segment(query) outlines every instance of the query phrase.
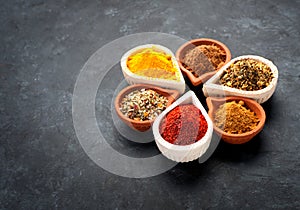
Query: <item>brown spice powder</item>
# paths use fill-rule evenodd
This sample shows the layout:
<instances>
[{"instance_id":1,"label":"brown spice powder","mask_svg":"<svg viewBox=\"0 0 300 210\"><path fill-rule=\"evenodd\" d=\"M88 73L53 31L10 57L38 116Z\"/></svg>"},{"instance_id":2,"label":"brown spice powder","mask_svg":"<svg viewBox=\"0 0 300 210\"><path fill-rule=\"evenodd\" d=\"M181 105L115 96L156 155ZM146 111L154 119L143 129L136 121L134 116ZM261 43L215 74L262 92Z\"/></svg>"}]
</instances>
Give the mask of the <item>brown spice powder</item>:
<instances>
[{"instance_id":1,"label":"brown spice powder","mask_svg":"<svg viewBox=\"0 0 300 210\"><path fill-rule=\"evenodd\" d=\"M192 72L194 76L198 77L205 73L214 71L220 68L224 63L226 59L226 55L225 52L218 47L213 45L200 45L188 51L185 55L182 62L185 67L190 71Z\"/></svg>"},{"instance_id":2,"label":"brown spice powder","mask_svg":"<svg viewBox=\"0 0 300 210\"><path fill-rule=\"evenodd\" d=\"M245 107L243 101L239 101L238 103L234 101L230 102L227 102L221 105L217 110L215 114L215 118L214 121L215 125L227 133L232 134L240 134L251 131L252 130L256 127L259 122L259 118L257 117L255 113Z\"/></svg>"}]
</instances>

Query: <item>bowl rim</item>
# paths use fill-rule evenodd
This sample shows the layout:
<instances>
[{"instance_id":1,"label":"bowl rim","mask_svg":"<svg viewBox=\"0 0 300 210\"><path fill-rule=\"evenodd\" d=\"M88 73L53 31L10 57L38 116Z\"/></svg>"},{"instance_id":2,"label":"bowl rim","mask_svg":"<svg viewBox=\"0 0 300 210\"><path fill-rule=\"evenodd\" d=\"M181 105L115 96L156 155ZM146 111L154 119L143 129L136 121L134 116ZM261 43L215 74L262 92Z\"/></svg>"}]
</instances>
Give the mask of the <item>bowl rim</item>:
<instances>
[{"instance_id":1,"label":"bowl rim","mask_svg":"<svg viewBox=\"0 0 300 210\"><path fill-rule=\"evenodd\" d=\"M135 85L130 85L122 89L117 95L114 102L115 109L117 113L118 116L124 120L132 124L141 124L139 125L148 124L152 124L157 117L151 120L139 121L131 119L125 116L120 110L120 106L119 104L122 99L121 95L122 96L125 95L135 90L148 89L155 90L153 91L158 91L162 92L166 94L169 94L168 99L167 107L168 107L178 98L180 94L179 91L172 89L167 89L156 86L149 84L133 84Z\"/></svg>"},{"instance_id":2,"label":"bowl rim","mask_svg":"<svg viewBox=\"0 0 300 210\"><path fill-rule=\"evenodd\" d=\"M205 73L198 77L195 77L189 70L184 67L181 61L180 57L183 56L183 51L187 48L192 45L196 46L195 47L200 45L202 44L196 44L194 43L203 42L209 42L212 44L216 44L221 50L225 51L226 57L226 59L223 66L231 60L231 53L228 47L223 43L217 40L209 38L200 38L196 39L193 39L184 43L184 44L180 46L176 52L175 56L177 60L178 64L180 68L188 77L194 86L196 86L206 81L222 68L222 67L211 72L209 72Z\"/></svg>"},{"instance_id":3,"label":"bowl rim","mask_svg":"<svg viewBox=\"0 0 300 210\"><path fill-rule=\"evenodd\" d=\"M213 106L213 101L222 102L227 103L225 102L238 101L244 101L245 105L253 112L257 115L258 112L256 112L249 107L249 103L251 106L255 106L257 107L259 111L261 116L259 120L260 120L256 127L252 130L241 134L230 134L224 131L218 127L213 123L213 126L215 131L223 136L235 138L241 138L250 136L254 134L256 135L263 127L265 123L266 119L266 115L264 110L262 106L254 100L251 99L238 96L230 96L226 97L221 97L223 98L217 97L207 97L206 100L209 109L208 114L213 122L214 122L214 118L214 114L218 107Z\"/></svg>"},{"instance_id":4,"label":"bowl rim","mask_svg":"<svg viewBox=\"0 0 300 210\"><path fill-rule=\"evenodd\" d=\"M145 44L143 45L139 45L129 50L125 53L123 55L121 58L121 66L122 70L126 72L127 75L133 78L138 79L144 79L152 81L157 81L166 82L172 84L178 84L184 82L184 79L182 74L181 73L180 68L177 61L175 56L172 51L168 48L164 46L157 44ZM171 80L159 78L150 77L139 75L136 74L130 71L127 66L127 61L128 57L137 52L144 49L148 49L146 48L156 48L161 51L162 51L168 55L172 56L171 57L172 62L174 66L178 71L178 80Z\"/></svg>"},{"instance_id":5,"label":"bowl rim","mask_svg":"<svg viewBox=\"0 0 300 210\"><path fill-rule=\"evenodd\" d=\"M256 55L243 55L235 58L231 60L227 63L212 77L204 84L204 88L205 86L209 86L212 88L217 89L221 89L230 93L238 93L247 96L256 95L260 95L272 90L273 86L276 86L278 78L278 71L277 67L273 64L273 62L263 57ZM221 75L229 66L235 62L240 60L244 60L245 59L255 59L253 60L259 61L269 66L272 72L274 77L273 78L268 86L260 90L256 90L252 91L242 90L215 83L215 82L219 80Z\"/></svg>"},{"instance_id":6,"label":"bowl rim","mask_svg":"<svg viewBox=\"0 0 300 210\"><path fill-rule=\"evenodd\" d=\"M192 149L200 147L204 145L205 145L208 141L210 145L211 138L213 131L213 124L211 119L208 114L199 100L196 96L194 92L190 90L178 99L160 114L155 120L153 126L153 132L155 139L155 141L162 145L164 147L170 150L182 152L186 152L188 150L192 150ZM207 130L204 136L196 142L191 144L185 145L176 145L169 142L164 139L161 135L159 131L159 128L161 121L166 114L180 104L194 104L201 112L207 122L208 126ZM183 103L191 97L192 99L192 103Z\"/></svg>"}]
</instances>

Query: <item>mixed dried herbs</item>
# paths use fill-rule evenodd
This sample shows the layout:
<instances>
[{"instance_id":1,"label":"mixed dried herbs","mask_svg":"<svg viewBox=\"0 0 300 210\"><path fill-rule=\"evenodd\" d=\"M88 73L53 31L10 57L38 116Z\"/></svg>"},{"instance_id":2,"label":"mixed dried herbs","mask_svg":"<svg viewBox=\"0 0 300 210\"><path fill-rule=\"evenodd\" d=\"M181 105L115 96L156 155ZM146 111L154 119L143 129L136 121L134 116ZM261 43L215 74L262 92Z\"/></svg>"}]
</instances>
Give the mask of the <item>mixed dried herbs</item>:
<instances>
[{"instance_id":1,"label":"mixed dried herbs","mask_svg":"<svg viewBox=\"0 0 300 210\"><path fill-rule=\"evenodd\" d=\"M120 105L120 111L126 116L131 119L140 121L151 120L155 118L166 108L168 101L167 97L164 96L151 89L143 89L139 90L136 90L130 93L123 98Z\"/></svg>"},{"instance_id":2,"label":"mixed dried herbs","mask_svg":"<svg viewBox=\"0 0 300 210\"><path fill-rule=\"evenodd\" d=\"M244 102L245 101L239 101L238 103L234 101L230 102L227 102L221 105L217 110L215 114L215 118L214 121L215 125L227 133L232 134L240 134L251 131L252 130L256 127L259 122L259 118L257 117L255 113L245 107Z\"/></svg>"},{"instance_id":3,"label":"mixed dried herbs","mask_svg":"<svg viewBox=\"0 0 300 210\"><path fill-rule=\"evenodd\" d=\"M218 47L213 45L200 45L196 47L195 47L187 52L184 57L182 61L183 64L185 68L192 72L194 76L198 77L205 73L214 71L218 69L222 66L223 66L226 59L226 55L225 52Z\"/></svg>"},{"instance_id":4,"label":"mixed dried herbs","mask_svg":"<svg viewBox=\"0 0 300 210\"><path fill-rule=\"evenodd\" d=\"M263 63L259 61L252 59L244 59L235 62L228 67L220 77L220 82L222 85L243 90L250 91L260 90L268 86L274 77L270 67Z\"/></svg>"}]
</instances>

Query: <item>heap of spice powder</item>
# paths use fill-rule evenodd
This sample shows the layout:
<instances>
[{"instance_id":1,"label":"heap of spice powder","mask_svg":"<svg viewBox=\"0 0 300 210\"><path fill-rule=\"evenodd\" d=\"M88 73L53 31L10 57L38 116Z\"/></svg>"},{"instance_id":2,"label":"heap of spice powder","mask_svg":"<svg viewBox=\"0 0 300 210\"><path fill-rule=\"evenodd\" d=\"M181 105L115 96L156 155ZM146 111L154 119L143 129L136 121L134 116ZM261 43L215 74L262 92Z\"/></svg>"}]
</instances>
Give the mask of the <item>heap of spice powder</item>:
<instances>
[{"instance_id":1,"label":"heap of spice powder","mask_svg":"<svg viewBox=\"0 0 300 210\"><path fill-rule=\"evenodd\" d=\"M227 102L221 105L216 111L214 121L215 125L227 133L232 134L240 134L251 131L252 130L256 127L259 122L259 118L257 117L255 113L245 107L244 102L245 101L239 101L238 103L234 101L230 101L232 102Z\"/></svg>"},{"instance_id":2,"label":"heap of spice powder","mask_svg":"<svg viewBox=\"0 0 300 210\"><path fill-rule=\"evenodd\" d=\"M220 84L230 87L235 88L242 90L251 91L260 90L268 86L274 77L270 67L263 63L259 61L252 59L242 59L244 60L239 60L230 65L223 73L220 78Z\"/></svg>"},{"instance_id":3,"label":"heap of spice powder","mask_svg":"<svg viewBox=\"0 0 300 210\"><path fill-rule=\"evenodd\" d=\"M161 136L167 141L173 144L178 145L188 145L196 142L202 138L205 134L208 128L207 122L205 118L197 107L192 104L187 104L185 105L180 105L171 110L163 119L161 123L159 128Z\"/></svg>"},{"instance_id":4,"label":"heap of spice powder","mask_svg":"<svg viewBox=\"0 0 300 210\"><path fill-rule=\"evenodd\" d=\"M130 93L123 98L120 105L120 111L126 116L131 119L140 121L151 120L155 118L166 108L168 101L167 97L164 96L151 89L143 89L139 90L136 90Z\"/></svg>"},{"instance_id":5,"label":"heap of spice powder","mask_svg":"<svg viewBox=\"0 0 300 210\"><path fill-rule=\"evenodd\" d=\"M179 73L174 64L171 55L169 55L164 52L157 50L154 48L147 48L139 52L128 57L127 62L127 66L130 71L138 75L142 76L171 80L179 80Z\"/></svg>"},{"instance_id":6,"label":"heap of spice powder","mask_svg":"<svg viewBox=\"0 0 300 210\"><path fill-rule=\"evenodd\" d=\"M222 66L223 66L226 59L226 55L225 52L218 47L214 45L200 45L196 47L195 47L187 52L184 57L182 62L185 68L192 72L194 76L198 77L205 73L214 71L218 69Z\"/></svg>"}]
</instances>

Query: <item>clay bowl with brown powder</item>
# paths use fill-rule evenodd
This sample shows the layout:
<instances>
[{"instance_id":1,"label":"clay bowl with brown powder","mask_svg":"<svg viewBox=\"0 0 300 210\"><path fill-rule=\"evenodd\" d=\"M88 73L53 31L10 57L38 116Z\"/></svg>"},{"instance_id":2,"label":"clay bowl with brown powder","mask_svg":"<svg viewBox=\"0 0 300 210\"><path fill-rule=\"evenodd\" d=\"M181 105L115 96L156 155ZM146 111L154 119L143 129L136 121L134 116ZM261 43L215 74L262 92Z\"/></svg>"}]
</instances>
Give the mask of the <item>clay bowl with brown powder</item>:
<instances>
[{"instance_id":1,"label":"clay bowl with brown powder","mask_svg":"<svg viewBox=\"0 0 300 210\"><path fill-rule=\"evenodd\" d=\"M197 39L191 40L185 43L177 50L176 54L176 58L178 62L180 68L183 73L188 77L192 84L192 85L197 86L206 81L210 78L223 66L230 61L231 57L231 53L227 46L217 40L204 38Z\"/></svg>"},{"instance_id":2,"label":"clay bowl with brown powder","mask_svg":"<svg viewBox=\"0 0 300 210\"><path fill-rule=\"evenodd\" d=\"M121 90L116 97L115 101L114 102L115 109L118 116L121 120L131 128L137 131L143 132L149 130L154 122L155 118L150 120L138 120L132 119L125 115L121 110L122 99L129 94L133 92L138 90L139 91L143 89L146 90L152 90L159 94L161 96L165 96L163 97L167 98L166 108L172 104L179 96L180 94L178 90L165 89L155 86L147 84L134 84L136 85L131 85ZM129 103L134 103L134 99L130 100L129 99Z\"/></svg>"},{"instance_id":3,"label":"clay bowl with brown powder","mask_svg":"<svg viewBox=\"0 0 300 210\"><path fill-rule=\"evenodd\" d=\"M226 142L232 144L242 144L248 142L262 130L265 123L266 117L265 112L261 105L256 102L256 101L249 99L241 97L232 96L230 97L220 98L212 97L208 97L206 100L207 105L209 110L208 114L209 116L212 120L214 125L214 129L217 134ZM229 133L224 131L224 126L222 129L215 124L217 124L216 119L216 113L219 108L224 104L228 102L235 102L237 103L242 102L243 106L244 107L255 115L257 119L257 124L252 130L239 134L235 134ZM237 119L241 116L237 116L235 111L233 117L236 118L232 120L235 120ZM230 113L224 113L224 116L229 117L225 115ZM245 118L241 118L242 121Z\"/></svg>"}]
</instances>

